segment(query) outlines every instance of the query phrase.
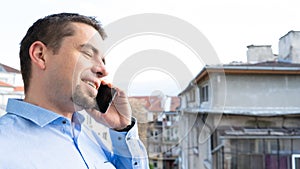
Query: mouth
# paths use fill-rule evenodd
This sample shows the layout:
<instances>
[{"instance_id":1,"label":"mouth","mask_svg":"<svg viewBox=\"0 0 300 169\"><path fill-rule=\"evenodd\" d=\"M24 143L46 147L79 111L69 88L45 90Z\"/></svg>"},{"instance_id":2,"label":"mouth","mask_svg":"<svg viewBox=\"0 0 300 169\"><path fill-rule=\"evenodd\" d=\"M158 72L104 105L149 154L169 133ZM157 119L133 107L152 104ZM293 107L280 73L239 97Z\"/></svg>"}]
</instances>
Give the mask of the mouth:
<instances>
[{"instance_id":1,"label":"mouth","mask_svg":"<svg viewBox=\"0 0 300 169\"><path fill-rule=\"evenodd\" d=\"M97 90L99 85L95 82L89 81L87 80L83 81L93 88Z\"/></svg>"}]
</instances>

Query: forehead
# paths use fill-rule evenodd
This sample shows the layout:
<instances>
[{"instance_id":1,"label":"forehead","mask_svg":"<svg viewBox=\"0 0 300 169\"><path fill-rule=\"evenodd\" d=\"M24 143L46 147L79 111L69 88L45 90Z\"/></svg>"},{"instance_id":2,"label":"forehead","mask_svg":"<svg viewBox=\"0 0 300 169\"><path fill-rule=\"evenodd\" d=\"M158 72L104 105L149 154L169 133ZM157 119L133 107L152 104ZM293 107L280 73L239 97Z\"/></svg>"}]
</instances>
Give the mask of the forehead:
<instances>
[{"instance_id":1,"label":"forehead","mask_svg":"<svg viewBox=\"0 0 300 169\"><path fill-rule=\"evenodd\" d=\"M72 37L72 39L76 41L77 43L84 44L90 44L92 45L96 48L100 48L102 45L103 44L103 40L101 36L97 30L91 26L87 24L84 23L74 22L70 24L74 29L74 34Z\"/></svg>"}]
</instances>

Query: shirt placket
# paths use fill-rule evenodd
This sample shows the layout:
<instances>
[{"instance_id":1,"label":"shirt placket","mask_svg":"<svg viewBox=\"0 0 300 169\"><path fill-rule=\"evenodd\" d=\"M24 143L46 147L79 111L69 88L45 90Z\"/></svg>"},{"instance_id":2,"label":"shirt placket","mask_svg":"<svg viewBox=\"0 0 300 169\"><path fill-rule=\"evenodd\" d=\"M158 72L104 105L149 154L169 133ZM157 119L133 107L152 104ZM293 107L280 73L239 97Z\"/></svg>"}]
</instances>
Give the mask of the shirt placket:
<instances>
[{"instance_id":1,"label":"shirt placket","mask_svg":"<svg viewBox=\"0 0 300 169\"><path fill-rule=\"evenodd\" d=\"M62 125L62 129L61 127L62 132L73 140L74 145L76 148L81 157L85 164L87 168L88 169L89 169L89 166L85 158L84 159L84 155L80 148L78 141L78 139L80 132L80 124L76 124L66 119L64 119L61 121Z\"/></svg>"}]
</instances>

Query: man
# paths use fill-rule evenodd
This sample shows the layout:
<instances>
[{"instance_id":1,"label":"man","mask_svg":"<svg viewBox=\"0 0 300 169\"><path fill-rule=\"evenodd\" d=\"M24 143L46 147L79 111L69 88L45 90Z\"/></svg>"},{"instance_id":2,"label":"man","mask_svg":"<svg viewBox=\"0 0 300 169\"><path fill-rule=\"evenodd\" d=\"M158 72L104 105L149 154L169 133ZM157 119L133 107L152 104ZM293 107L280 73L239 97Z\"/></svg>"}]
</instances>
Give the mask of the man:
<instances>
[{"instance_id":1,"label":"man","mask_svg":"<svg viewBox=\"0 0 300 169\"><path fill-rule=\"evenodd\" d=\"M24 100L9 99L7 107L7 114L0 118L0 169L73 169L96 168L107 169L148 168L147 154L144 147L138 137L136 120L131 117L130 106L124 92L117 88L117 95L107 113L101 113L95 109L96 105L95 99L99 86L107 83L100 80L107 75L105 59L101 50L101 45L106 35L98 22L95 18L69 13L61 13L48 16L39 20L32 25L21 42L20 52L21 70L24 83L25 95ZM99 137L92 131L82 124L84 119L78 111L85 109L95 120L109 127L112 144L112 152L106 148Z\"/></svg>"}]
</instances>

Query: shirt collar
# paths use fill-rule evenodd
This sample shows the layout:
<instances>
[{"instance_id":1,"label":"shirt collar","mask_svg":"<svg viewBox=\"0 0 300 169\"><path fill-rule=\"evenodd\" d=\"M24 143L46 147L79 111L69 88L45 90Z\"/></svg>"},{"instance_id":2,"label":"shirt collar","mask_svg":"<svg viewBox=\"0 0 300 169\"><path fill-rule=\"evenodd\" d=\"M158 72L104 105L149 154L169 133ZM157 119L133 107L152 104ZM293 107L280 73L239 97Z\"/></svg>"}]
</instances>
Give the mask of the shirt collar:
<instances>
[{"instance_id":1,"label":"shirt collar","mask_svg":"<svg viewBox=\"0 0 300 169\"><path fill-rule=\"evenodd\" d=\"M56 113L38 106L22 101L24 100L18 99L9 99L7 104L6 111L9 113L15 114L31 121L42 127L46 126L46 125L55 120L59 118L66 118ZM84 120L84 116L78 113L76 111L73 115L72 119L75 123L79 123L82 124Z\"/></svg>"}]
</instances>

